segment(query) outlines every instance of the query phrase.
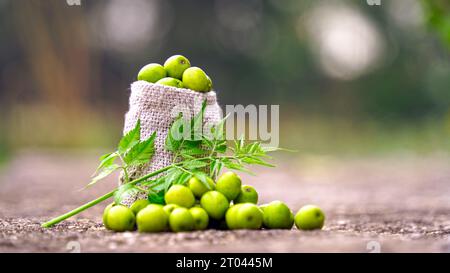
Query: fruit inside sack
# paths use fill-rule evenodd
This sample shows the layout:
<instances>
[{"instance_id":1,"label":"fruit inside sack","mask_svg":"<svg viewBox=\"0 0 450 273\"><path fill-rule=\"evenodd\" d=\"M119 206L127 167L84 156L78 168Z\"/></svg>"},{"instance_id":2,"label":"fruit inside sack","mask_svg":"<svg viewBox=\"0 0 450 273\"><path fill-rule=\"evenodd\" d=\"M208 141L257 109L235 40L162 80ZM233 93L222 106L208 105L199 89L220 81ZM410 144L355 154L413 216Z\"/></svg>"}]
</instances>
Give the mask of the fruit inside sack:
<instances>
[{"instance_id":1,"label":"fruit inside sack","mask_svg":"<svg viewBox=\"0 0 450 273\"><path fill-rule=\"evenodd\" d=\"M185 57L181 55L175 55L168 58L164 63L164 65L153 63L148 64L141 68L138 74L137 79L157 84L179 88L185 88L200 92L207 92L212 90L212 80L200 67L191 67L190 61Z\"/></svg>"}]
</instances>

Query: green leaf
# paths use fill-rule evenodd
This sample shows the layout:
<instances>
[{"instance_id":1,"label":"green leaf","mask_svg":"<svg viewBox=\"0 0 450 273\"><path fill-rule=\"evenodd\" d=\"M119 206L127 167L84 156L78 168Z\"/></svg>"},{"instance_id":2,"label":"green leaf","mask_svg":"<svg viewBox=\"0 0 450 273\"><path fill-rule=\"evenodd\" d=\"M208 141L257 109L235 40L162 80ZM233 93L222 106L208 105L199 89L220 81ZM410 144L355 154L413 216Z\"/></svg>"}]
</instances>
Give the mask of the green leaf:
<instances>
[{"instance_id":1,"label":"green leaf","mask_svg":"<svg viewBox=\"0 0 450 273\"><path fill-rule=\"evenodd\" d=\"M146 186L149 190L158 191L164 190L164 187L165 177L163 176L154 180L146 181L142 183L141 184L141 185Z\"/></svg>"},{"instance_id":2,"label":"green leaf","mask_svg":"<svg viewBox=\"0 0 450 273\"><path fill-rule=\"evenodd\" d=\"M216 177L220 172L224 165L220 159L216 159L212 161L210 167L210 176L212 177Z\"/></svg>"},{"instance_id":3,"label":"green leaf","mask_svg":"<svg viewBox=\"0 0 450 273\"><path fill-rule=\"evenodd\" d=\"M231 113L230 113L226 116L216 124L213 128L214 128L213 135L214 139L219 140L224 140L225 138L224 132L225 133L224 127L226 119L230 116Z\"/></svg>"},{"instance_id":4,"label":"green leaf","mask_svg":"<svg viewBox=\"0 0 450 273\"><path fill-rule=\"evenodd\" d=\"M249 164L256 164L269 167L275 167L275 165L269 163L261 159L254 157L246 157L242 159L242 162Z\"/></svg>"},{"instance_id":5,"label":"green leaf","mask_svg":"<svg viewBox=\"0 0 450 273\"><path fill-rule=\"evenodd\" d=\"M110 165L110 166L102 168L100 172L94 177L93 177L91 181L85 188L89 187L95 184L99 181L105 178L115 171L120 168L120 166L116 164L115 164Z\"/></svg>"},{"instance_id":6,"label":"green leaf","mask_svg":"<svg viewBox=\"0 0 450 273\"><path fill-rule=\"evenodd\" d=\"M130 184L123 184L115 191L114 196L114 201L116 204L120 204L125 198L129 197L134 194L137 194L139 191L134 185Z\"/></svg>"},{"instance_id":7,"label":"green leaf","mask_svg":"<svg viewBox=\"0 0 450 273\"><path fill-rule=\"evenodd\" d=\"M177 181L184 172L183 171L175 167L168 170L166 175L165 178L165 184L164 188L166 192L176 181Z\"/></svg>"},{"instance_id":8,"label":"green leaf","mask_svg":"<svg viewBox=\"0 0 450 273\"><path fill-rule=\"evenodd\" d=\"M156 132L154 132L150 137L150 138L144 141L140 142L134 146L126 153L124 157L124 161L129 165L139 165L143 164L148 163L153 155L155 150L154 146L154 142L156 137Z\"/></svg>"},{"instance_id":9,"label":"green leaf","mask_svg":"<svg viewBox=\"0 0 450 273\"><path fill-rule=\"evenodd\" d=\"M202 168L208 166L208 163L203 161L197 160L190 160L192 161L187 161L183 163L183 167L190 170L195 169Z\"/></svg>"},{"instance_id":10,"label":"green leaf","mask_svg":"<svg viewBox=\"0 0 450 273\"><path fill-rule=\"evenodd\" d=\"M194 176L200 180L204 186L208 188L207 189L211 190L211 186L209 185L208 180L210 177L205 173L201 171L195 171L194 174Z\"/></svg>"},{"instance_id":11,"label":"green leaf","mask_svg":"<svg viewBox=\"0 0 450 273\"><path fill-rule=\"evenodd\" d=\"M226 168L235 170L242 171L253 175L255 174L246 168L241 164L237 162L234 162L230 160L222 160L223 163Z\"/></svg>"},{"instance_id":12,"label":"green leaf","mask_svg":"<svg viewBox=\"0 0 450 273\"><path fill-rule=\"evenodd\" d=\"M227 144L225 140L224 141L220 141L216 143L216 146L215 151L221 153L226 153L228 146L227 148Z\"/></svg>"},{"instance_id":13,"label":"green leaf","mask_svg":"<svg viewBox=\"0 0 450 273\"><path fill-rule=\"evenodd\" d=\"M140 132L141 124L140 119L138 119L134 128L127 133L120 141L118 147L118 152L122 155L123 155L130 149L136 145L140 140Z\"/></svg>"},{"instance_id":14,"label":"green leaf","mask_svg":"<svg viewBox=\"0 0 450 273\"><path fill-rule=\"evenodd\" d=\"M181 150L180 153L183 156L193 156L202 155L206 154L206 151L202 149L197 147L192 147L194 148L186 148Z\"/></svg>"},{"instance_id":15,"label":"green leaf","mask_svg":"<svg viewBox=\"0 0 450 273\"><path fill-rule=\"evenodd\" d=\"M165 148L169 151L176 152L180 147L184 139L183 137L183 133L185 121L182 116L183 115L179 115L174 121L171 126L168 132L165 143Z\"/></svg>"},{"instance_id":16,"label":"green leaf","mask_svg":"<svg viewBox=\"0 0 450 273\"><path fill-rule=\"evenodd\" d=\"M106 154L105 154L99 157L99 161L102 161L108 157L115 152L111 152Z\"/></svg>"},{"instance_id":17,"label":"green leaf","mask_svg":"<svg viewBox=\"0 0 450 273\"><path fill-rule=\"evenodd\" d=\"M183 185L187 184L187 183L192 176L192 174L185 172L180 176L179 176L177 180L173 182L175 183L173 184L179 184Z\"/></svg>"},{"instance_id":18,"label":"green leaf","mask_svg":"<svg viewBox=\"0 0 450 273\"><path fill-rule=\"evenodd\" d=\"M191 119L191 139L189 140L200 140L201 142L203 135L203 122L204 114L206 107L207 103L206 98L202 103L202 107L200 111Z\"/></svg>"},{"instance_id":19,"label":"green leaf","mask_svg":"<svg viewBox=\"0 0 450 273\"><path fill-rule=\"evenodd\" d=\"M113 152L104 155L100 157L100 163L96 170L92 176L93 176L101 169L111 167L114 163L116 158L119 156L117 152Z\"/></svg>"},{"instance_id":20,"label":"green leaf","mask_svg":"<svg viewBox=\"0 0 450 273\"><path fill-rule=\"evenodd\" d=\"M158 192L153 191L149 191L147 198L150 203L155 204L159 204L163 205L165 204L164 195L164 191L156 191Z\"/></svg>"}]
</instances>

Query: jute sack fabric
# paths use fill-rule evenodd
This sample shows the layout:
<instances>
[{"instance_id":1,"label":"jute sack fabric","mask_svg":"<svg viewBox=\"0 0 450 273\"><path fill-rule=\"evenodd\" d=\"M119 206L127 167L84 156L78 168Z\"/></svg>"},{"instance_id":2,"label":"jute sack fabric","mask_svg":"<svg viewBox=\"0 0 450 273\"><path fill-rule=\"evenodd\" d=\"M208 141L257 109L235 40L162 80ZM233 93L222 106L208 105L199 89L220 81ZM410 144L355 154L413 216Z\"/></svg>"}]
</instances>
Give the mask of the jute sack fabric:
<instances>
[{"instance_id":1,"label":"jute sack fabric","mask_svg":"<svg viewBox=\"0 0 450 273\"><path fill-rule=\"evenodd\" d=\"M131 180L165 167L171 164L173 160L173 155L164 149L166 136L171 125L180 112L183 113L183 117L190 118L201 110L203 100L207 103L203 119L204 125L218 124L222 117L222 111L217 101L216 93L212 91L206 93L149 83L144 81L137 81L131 84L131 92L129 100L129 110L125 115L125 121L123 133L125 134L134 128L138 119L141 121L141 140L147 140L155 131L157 135L155 141L155 153L150 162L139 168L132 169L129 174ZM130 206L135 200L148 198L142 193L138 194L132 195L123 200L122 204ZM119 185L123 184L123 175L119 181Z\"/></svg>"}]
</instances>

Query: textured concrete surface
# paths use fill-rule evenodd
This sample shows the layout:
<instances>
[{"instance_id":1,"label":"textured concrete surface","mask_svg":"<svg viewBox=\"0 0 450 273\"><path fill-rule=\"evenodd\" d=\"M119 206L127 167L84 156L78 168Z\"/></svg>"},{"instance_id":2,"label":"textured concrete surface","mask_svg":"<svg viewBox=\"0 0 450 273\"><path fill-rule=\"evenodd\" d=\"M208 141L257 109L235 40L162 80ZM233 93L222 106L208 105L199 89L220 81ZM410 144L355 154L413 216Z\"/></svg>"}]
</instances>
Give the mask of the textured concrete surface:
<instances>
[{"instance_id":1,"label":"textured concrete surface","mask_svg":"<svg viewBox=\"0 0 450 273\"><path fill-rule=\"evenodd\" d=\"M50 229L39 228L41 222L78 206L110 190L115 186L116 178L108 179L88 190L78 191L88 182L89 177L96 165L97 153L89 152L28 151L17 154L8 164L0 167L0 252L69 252L73 251L90 252L296 252L368 252L372 251L391 252L450 252L450 158L445 155L434 154L425 156L407 155L395 155L380 157L354 158L344 158L303 155L297 158L280 158L275 169L257 168L258 177L243 175L244 183L254 185L259 192L261 204L276 199L285 201L294 211L303 205L313 203L322 207L327 215L326 225L323 231L304 232L294 229L290 230L230 231L211 230L200 232L182 233L140 234L136 232L116 233L104 230L101 223L101 214L106 202Z\"/></svg>"}]
</instances>

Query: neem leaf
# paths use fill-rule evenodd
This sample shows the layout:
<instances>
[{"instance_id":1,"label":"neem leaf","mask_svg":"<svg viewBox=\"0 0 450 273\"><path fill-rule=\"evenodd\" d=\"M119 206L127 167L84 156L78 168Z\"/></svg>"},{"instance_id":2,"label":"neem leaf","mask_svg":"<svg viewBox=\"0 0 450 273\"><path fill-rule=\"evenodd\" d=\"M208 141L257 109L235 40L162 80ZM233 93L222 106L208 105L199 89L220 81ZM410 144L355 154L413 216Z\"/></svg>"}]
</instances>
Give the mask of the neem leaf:
<instances>
[{"instance_id":1,"label":"neem leaf","mask_svg":"<svg viewBox=\"0 0 450 273\"><path fill-rule=\"evenodd\" d=\"M180 176L179 176L177 180L173 183L176 184L180 184L185 185L189 180L192 176L192 174L185 172Z\"/></svg>"},{"instance_id":2,"label":"neem leaf","mask_svg":"<svg viewBox=\"0 0 450 273\"><path fill-rule=\"evenodd\" d=\"M191 148L185 148L180 151L180 154L183 156L195 156L202 155L206 154L206 151L198 147L195 147Z\"/></svg>"},{"instance_id":3,"label":"neem leaf","mask_svg":"<svg viewBox=\"0 0 450 273\"><path fill-rule=\"evenodd\" d=\"M254 173L253 173L242 165L242 164L238 162L234 162L230 160L223 159L222 161L224 165L226 168L236 170L241 171L254 175Z\"/></svg>"},{"instance_id":4,"label":"neem leaf","mask_svg":"<svg viewBox=\"0 0 450 273\"><path fill-rule=\"evenodd\" d=\"M165 176L163 176L158 178L154 180L145 181L139 185L145 186L150 190L156 191L160 191L164 189Z\"/></svg>"},{"instance_id":5,"label":"neem leaf","mask_svg":"<svg viewBox=\"0 0 450 273\"><path fill-rule=\"evenodd\" d=\"M120 168L120 166L116 164L112 164L112 165L102 168L100 172L94 177L93 177L91 181L86 187L86 188L91 186L103 179L112 173L116 170Z\"/></svg>"},{"instance_id":6,"label":"neem leaf","mask_svg":"<svg viewBox=\"0 0 450 273\"><path fill-rule=\"evenodd\" d=\"M168 132L165 143L165 148L169 151L170 151L174 152L178 150L180 146L183 141L183 131L185 122L182 116L180 115L181 116L177 117L171 126Z\"/></svg>"},{"instance_id":7,"label":"neem leaf","mask_svg":"<svg viewBox=\"0 0 450 273\"><path fill-rule=\"evenodd\" d=\"M275 167L275 165L269 163L259 158L253 157L246 157L242 159L242 162L249 164L256 164L268 167Z\"/></svg>"},{"instance_id":8,"label":"neem leaf","mask_svg":"<svg viewBox=\"0 0 450 273\"><path fill-rule=\"evenodd\" d=\"M203 135L203 118L207 103L206 99L205 99L202 104L202 108L201 109L191 120L191 140L200 140L201 142Z\"/></svg>"},{"instance_id":9,"label":"neem leaf","mask_svg":"<svg viewBox=\"0 0 450 273\"><path fill-rule=\"evenodd\" d=\"M119 153L123 155L125 153L130 149L136 145L140 140L140 131L141 123L139 118L136 123L135 127L126 134L122 138L119 143L118 148Z\"/></svg>"},{"instance_id":10,"label":"neem leaf","mask_svg":"<svg viewBox=\"0 0 450 273\"><path fill-rule=\"evenodd\" d=\"M150 137L150 138L135 145L126 153L124 157L124 161L129 165L139 165L143 164L148 163L153 155L155 150L154 146L154 142L156 137L156 132L154 132Z\"/></svg>"},{"instance_id":11,"label":"neem leaf","mask_svg":"<svg viewBox=\"0 0 450 273\"><path fill-rule=\"evenodd\" d=\"M204 186L208 188L206 189L211 189L211 187L208 182L208 180L209 176L205 173L201 171L195 171L194 174L194 176L200 180Z\"/></svg>"},{"instance_id":12,"label":"neem leaf","mask_svg":"<svg viewBox=\"0 0 450 273\"><path fill-rule=\"evenodd\" d=\"M213 128L213 135L214 139L218 140L222 140L225 139L224 133L225 133L224 127L226 119L230 116L231 113L230 113L226 116L216 124Z\"/></svg>"},{"instance_id":13,"label":"neem leaf","mask_svg":"<svg viewBox=\"0 0 450 273\"><path fill-rule=\"evenodd\" d=\"M130 184L122 184L114 194L114 200L116 204L119 204L124 200L131 197L136 195L139 193L139 189Z\"/></svg>"},{"instance_id":14,"label":"neem leaf","mask_svg":"<svg viewBox=\"0 0 450 273\"><path fill-rule=\"evenodd\" d=\"M205 162L200 160L191 160L183 163L183 167L187 169L196 169L208 166L208 163Z\"/></svg>"},{"instance_id":15,"label":"neem leaf","mask_svg":"<svg viewBox=\"0 0 450 273\"><path fill-rule=\"evenodd\" d=\"M115 160L119 155L118 156L117 152L113 152L104 155L100 157L100 163L93 175L95 175L100 169L109 167L113 165Z\"/></svg>"},{"instance_id":16,"label":"neem leaf","mask_svg":"<svg viewBox=\"0 0 450 273\"><path fill-rule=\"evenodd\" d=\"M164 195L164 191L156 191L158 192L153 191L149 191L147 198L150 203L155 204L159 204L163 205L165 204Z\"/></svg>"},{"instance_id":17,"label":"neem leaf","mask_svg":"<svg viewBox=\"0 0 450 273\"><path fill-rule=\"evenodd\" d=\"M175 183L184 172L181 170L177 168L172 168L168 170L166 175L165 178L165 190L167 191L168 188Z\"/></svg>"}]
</instances>

